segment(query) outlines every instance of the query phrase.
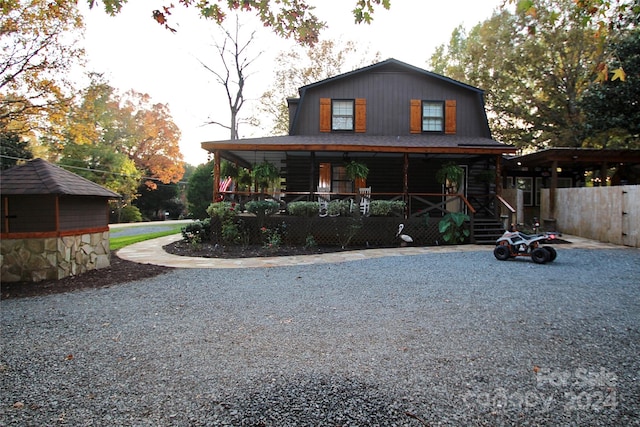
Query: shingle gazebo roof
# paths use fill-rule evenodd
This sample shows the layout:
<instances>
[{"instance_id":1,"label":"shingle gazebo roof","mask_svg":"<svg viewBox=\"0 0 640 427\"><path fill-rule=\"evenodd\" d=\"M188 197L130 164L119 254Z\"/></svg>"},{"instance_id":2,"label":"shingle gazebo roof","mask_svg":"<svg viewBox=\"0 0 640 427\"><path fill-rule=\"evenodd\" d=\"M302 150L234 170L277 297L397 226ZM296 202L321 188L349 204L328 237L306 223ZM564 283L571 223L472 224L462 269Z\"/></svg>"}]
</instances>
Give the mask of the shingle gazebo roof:
<instances>
[{"instance_id":1,"label":"shingle gazebo roof","mask_svg":"<svg viewBox=\"0 0 640 427\"><path fill-rule=\"evenodd\" d=\"M120 195L78 175L67 171L42 159L35 159L22 165L17 166L2 172L0 182L0 194L5 195L58 195L91 196L111 198L120 198Z\"/></svg>"}]
</instances>

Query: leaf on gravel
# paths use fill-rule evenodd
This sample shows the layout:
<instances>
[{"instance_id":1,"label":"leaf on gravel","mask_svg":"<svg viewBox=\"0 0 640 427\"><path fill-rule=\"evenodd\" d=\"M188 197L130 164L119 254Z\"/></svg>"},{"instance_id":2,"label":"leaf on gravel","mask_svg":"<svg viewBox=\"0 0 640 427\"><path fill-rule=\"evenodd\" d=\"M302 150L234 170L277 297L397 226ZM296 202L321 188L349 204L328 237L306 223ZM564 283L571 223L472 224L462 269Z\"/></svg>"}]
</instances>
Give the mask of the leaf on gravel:
<instances>
[{"instance_id":1,"label":"leaf on gravel","mask_svg":"<svg viewBox=\"0 0 640 427\"><path fill-rule=\"evenodd\" d=\"M13 404L13 408L18 409L23 409L25 405L23 402L16 402Z\"/></svg>"}]
</instances>

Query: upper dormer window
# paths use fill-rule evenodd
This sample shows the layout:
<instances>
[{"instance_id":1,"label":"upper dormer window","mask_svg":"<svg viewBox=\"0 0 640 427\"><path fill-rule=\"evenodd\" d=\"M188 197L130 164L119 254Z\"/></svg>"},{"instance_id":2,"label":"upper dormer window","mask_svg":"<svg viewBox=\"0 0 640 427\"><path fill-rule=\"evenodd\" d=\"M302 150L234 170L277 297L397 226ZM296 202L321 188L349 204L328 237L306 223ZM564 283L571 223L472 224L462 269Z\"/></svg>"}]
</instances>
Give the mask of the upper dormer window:
<instances>
[{"instance_id":1,"label":"upper dormer window","mask_svg":"<svg viewBox=\"0 0 640 427\"><path fill-rule=\"evenodd\" d=\"M319 128L320 132L336 132L351 131L357 133L362 133L366 132L366 124L367 120L366 107L366 99L361 98L351 99L340 99L320 98L320 107Z\"/></svg>"},{"instance_id":2,"label":"upper dormer window","mask_svg":"<svg viewBox=\"0 0 640 427\"><path fill-rule=\"evenodd\" d=\"M354 100L332 100L332 131L354 131Z\"/></svg>"},{"instance_id":3,"label":"upper dormer window","mask_svg":"<svg viewBox=\"0 0 640 427\"><path fill-rule=\"evenodd\" d=\"M424 101L422 103L422 131L427 132L443 132L444 116L444 102Z\"/></svg>"},{"instance_id":4,"label":"upper dormer window","mask_svg":"<svg viewBox=\"0 0 640 427\"><path fill-rule=\"evenodd\" d=\"M456 134L457 125L456 100L436 101L428 101L416 99L410 100L410 133L415 134L433 132L442 132L445 134Z\"/></svg>"}]
</instances>

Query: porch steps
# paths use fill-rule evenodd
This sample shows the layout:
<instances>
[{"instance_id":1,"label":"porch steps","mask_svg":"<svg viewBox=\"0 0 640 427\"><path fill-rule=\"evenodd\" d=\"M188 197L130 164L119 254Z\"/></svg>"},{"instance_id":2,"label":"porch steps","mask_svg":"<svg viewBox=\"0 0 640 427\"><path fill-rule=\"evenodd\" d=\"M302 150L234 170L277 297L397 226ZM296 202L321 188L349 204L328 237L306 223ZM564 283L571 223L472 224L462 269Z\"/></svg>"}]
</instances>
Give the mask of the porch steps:
<instances>
[{"instance_id":1,"label":"porch steps","mask_svg":"<svg viewBox=\"0 0 640 427\"><path fill-rule=\"evenodd\" d=\"M496 240L504 233L504 228L502 223L500 220L492 218L476 218L474 221L473 235L475 239L475 244L495 244Z\"/></svg>"}]
</instances>

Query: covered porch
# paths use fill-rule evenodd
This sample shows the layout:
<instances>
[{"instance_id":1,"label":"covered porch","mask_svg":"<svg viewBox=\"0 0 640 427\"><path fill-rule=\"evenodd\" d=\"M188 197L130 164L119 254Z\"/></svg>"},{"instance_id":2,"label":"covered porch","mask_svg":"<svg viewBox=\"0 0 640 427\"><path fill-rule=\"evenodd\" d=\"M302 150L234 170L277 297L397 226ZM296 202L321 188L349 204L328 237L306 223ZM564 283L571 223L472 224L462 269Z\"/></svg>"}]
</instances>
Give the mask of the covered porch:
<instances>
[{"instance_id":1,"label":"covered porch","mask_svg":"<svg viewBox=\"0 0 640 427\"><path fill-rule=\"evenodd\" d=\"M463 212L471 218L472 228L476 219L487 218L500 221L501 162L503 154L516 152L514 148L487 138L458 137L449 135L367 136L348 134L311 136L289 136L225 141L203 142L202 147L213 155L214 167L212 200L234 201L243 204L251 200L274 200L280 204L281 212L286 213L288 203L300 201L341 201L359 207L362 196L360 188L370 189L366 196L372 201L381 200L403 202L405 209L394 214L396 220L427 217L440 218L450 212ZM226 177L221 174L221 159L250 170L256 165L267 161L279 170L279 183L265 190L254 185L249 189L221 188L221 183ZM462 181L453 188L449 188L435 178L439 170L445 163L454 163L464 170ZM346 175L345 164L355 161L365 164L370 169L365 182L357 183Z\"/></svg>"}]
</instances>

